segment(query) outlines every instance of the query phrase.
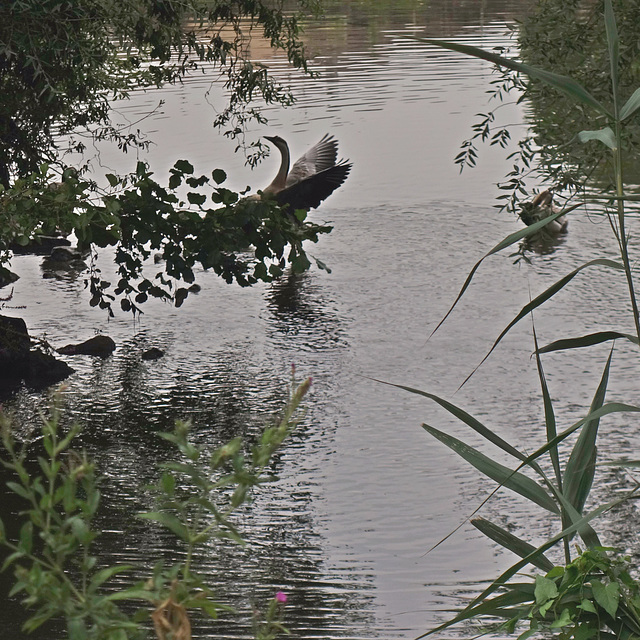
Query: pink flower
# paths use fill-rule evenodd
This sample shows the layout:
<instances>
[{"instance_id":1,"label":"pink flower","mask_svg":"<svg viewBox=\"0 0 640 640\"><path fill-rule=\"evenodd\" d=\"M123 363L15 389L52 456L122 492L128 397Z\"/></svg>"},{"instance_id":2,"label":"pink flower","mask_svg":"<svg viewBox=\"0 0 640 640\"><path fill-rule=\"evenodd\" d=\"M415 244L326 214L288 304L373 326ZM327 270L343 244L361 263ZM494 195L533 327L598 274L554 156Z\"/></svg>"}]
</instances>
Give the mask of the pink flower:
<instances>
[{"instance_id":1,"label":"pink flower","mask_svg":"<svg viewBox=\"0 0 640 640\"><path fill-rule=\"evenodd\" d=\"M287 595L283 592L282 591L278 591L275 596L276 601L282 604L286 603L287 599Z\"/></svg>"}]
</instances>

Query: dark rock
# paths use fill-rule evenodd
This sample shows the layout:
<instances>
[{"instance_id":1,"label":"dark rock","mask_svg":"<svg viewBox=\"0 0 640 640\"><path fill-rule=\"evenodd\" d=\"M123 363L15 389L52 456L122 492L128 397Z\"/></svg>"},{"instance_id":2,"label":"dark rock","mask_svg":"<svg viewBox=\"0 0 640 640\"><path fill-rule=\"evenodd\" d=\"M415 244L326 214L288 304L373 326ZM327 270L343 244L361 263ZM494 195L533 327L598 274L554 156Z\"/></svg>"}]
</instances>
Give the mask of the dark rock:
<instances>
[{"instance_id":1,"label":"dark rock","mask_svg":"<svg viewBox=\"0 0 640 640\"><path fill-rule=\"evenodd\" d=\"M142 360L155 360L160 358L164 356L164 350L154 347L147 350L142 353Z\"/></svg>"},{"instance_id":2,"label":"dark rock","mask_svg":"<svg viewBox=\"0 0 640 640\"><path fill-rule=\"evenodd\" d=\"M192 293L199 293L201 290L201 286L196 283L194 283L188 287L188 290Z\"/></svg>"},{"instance_id":3,"label":"dark rock","mask_svg":"<svg viewBox=\"0 0 640 640\"><path fill-rule=\"evenodd\" d=\"M31 349L31 340L27 330L26 324L23 319L5 316L0 316L0 370L1 390L3 391L10 387L16 386L23 381L28 385L34 387L48 386L62 380L75 371L65 363L38 349Z\"/></svg>"},{"instance_id":4,"label":"dark rock","mask_svg":"<svg viewBox=\"0 0 640 640\"><path fill-rule=\"evenodd\" d=\"M78 344L70 344L57 349L58 353L66 355L91 355L105 358L111 354L116 348L115 342L110 337L102 335L98 335Z\"/></svg>"},{"instance_id":5,"label":"dark rock","mask_svg":"<svg viewBox=\"0 0 640 640\"><path fill-rule=\"evenodd\" d=\"M59 236L51 236L39 235L34 238L26 245L20 245L16 243L12 244L10 247L14 254L19 255L33 254L34 255L46 255L50 254L53 248L57 246L70 246L71 242L67 238Z\"/></svg>"},{"instance_id":6,"label":"dark rock","mask_svg":"<svg viewBox=\"0 0 640 640\"><path fill-rule=\"evenodd\" d=\"M82 251L77 248L68 246L57 246L52 249L48 259L49 261L58 262L64 262L83 261L86 256L87 258L88 252L86 251Z\"/></svg>"},{"instance_id":7,"label":"dark rock","mask_svg":"<svg viewBox=\"0 0 640 640\"><path fill-rule=\"evenodd\" d=\"M19 279L19 276L4 267L0 267L0 288L4 287L14 282Z\"/></svg>"}]
</instances>

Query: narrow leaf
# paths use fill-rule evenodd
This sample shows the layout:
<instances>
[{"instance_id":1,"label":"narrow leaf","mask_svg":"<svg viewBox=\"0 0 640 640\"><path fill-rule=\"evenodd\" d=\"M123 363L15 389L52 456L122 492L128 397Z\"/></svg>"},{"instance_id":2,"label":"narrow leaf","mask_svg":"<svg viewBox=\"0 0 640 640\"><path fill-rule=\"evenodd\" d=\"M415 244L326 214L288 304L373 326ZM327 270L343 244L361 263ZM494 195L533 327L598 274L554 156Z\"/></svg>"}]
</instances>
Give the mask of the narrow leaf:
<instances>
[{"instance_id":1,"label":"narrow leaf","mask_svg":"<svg viewBox=\"0 0 640 640\"><path fill-rule=\"evenodd\" d=\"M425 397L434 401L462 422L466 424L483 437L507 453L520 460L524 460L526 456L488 428L475 418L459 407L436 395L414 388L371 378L376 382L397 388L415 394Z\"/></svg>"},{"instance_id":2,"label":"narrow leaf","mask_svg":"<svg viewBox=\"0 0 640 640\"><path fill-rule=\"evenodd\" d=\"M469 286L477 270L485 259L494 254L512 245L522 239L533 235L548 224L560 216L565 215L582 205L582 203L578 203L561 211L551 215L537 222L507 236L482 257L472 268L455 300L445 315L428 337L432 337L449 316Z\"/></svg>"},{"instance_id":3,"label":"narrow leaf","mask_svg":"<svg viewBox=\"0 0 640 640\"><path fill-rule=\"evenodd\" d=\"M527 542L522 540L499 526L483 518L475 518L471 520L471 524L488 537L501 546L511 551L522 558L529 556L535 552L536 548ZM546 572L550 571L554 567L553 563L546 558L541 552L531 560L531 564Z\"/></svg>"},{"instance_id":4,"label":"narrow leaf","mask_svg":"<svg viewBox=\"0 0 640 640\"><path fill-rule=\"evenodd\" d=\"M166 512L149 512L147 513L142 513L137 515L137 517L154 521L163 525L173 532L178 537L185 541L189 541L190 537L189 532L185 525L174 515Z\"/></svg>"},{"instance_id":5,"label":"narrow leaf","mask_svg":"<svg viewBox=\"0 0 640 640\"><path fill-rule=\"evenodd\" d=\"M640 87L634 91L634 92L624 105L620 111L619 117L621 121L629 117L634 113L635 113L640 106Z\"/></svg>"},{"instance_id":6,"label":"narrow leaf","mask_svg":"<svg viewBox=\"0 0 640 640\"><path fill-rule=\"evenodd\" d=\"M608 341L623 338L628 340L635 344L638 344L638 338L632 335L613 331L604 331L585 335L580 337L563 339L550 343L550 344L538 349L538 354L547 353L555 351L587 347L602 343Z\"/></svg>"},{"instance_id":7,"label":"narrow leaf","mask_svg":"<svg viewBox=\"0 0 640 640\"><path fill-rule=\"evenodd\" d=\"M611 0L605 0L604 4L605 14L605 26L610 63L610 69L612 85L612 92L615 97L618 89L619 55L619 37Z\"/></svg>"},{"instance_id":8,"label":"narrow leaf","mask_svg":"<svg viewBox=\"0 0 640 640\"><path fill-rule=\"evenodd\" d=\"M614 116L581 85L574 79L509 59L473 46L446 41L426 38L415 38L416 40L489 61L495 64L518 72L546 83L585 104L590 106L600 113L612 117Z\"/></svg>"},{"instance_id":9,"label":"narrow leaf","mask_svg":"<svg viewBox=\"0 0 640 640\"><path fill-rule=\"evenodd\" d=\"M505 586L509 579L533 560L527 556L506 570L486 588L466 607L453 618L433 629L419 636L416 640L426 637L443 630L458 622L474 617L469 614L481 604L486 604L488 597L497 590ZM575 523L563 530L536 549L535 554L542 553L556 544L563 538L576 532L579 527L617 505L629 499L638 492L636 488L616 500L605 504L595 509Z\"/></svg>"},{"instance_id":10,"label":"narrow leaf","mask_svg":"<svg viewBox=\"0 0 640 640\"><path fill-rule=\"evenodd\" d=\"M619 270L624 271L624 267L622 264L606 258L601 258L590 261L580 266L562 278L522 308L521 310L502 332L496 340L489 351L482 360L463 382L460 386L462 387L488 358L500 342L513 326L532 311L537 308L561 290L565 286L581 271L586 268L593 266L603 266Z\"/></svg>"},{"instance_id":11,"label":"narrow leaf","mask_svg":"<svg viewBox=\"0 0 640 640\"><path fill-rule=\"evenodd\" d=\"M596 454L596 442L599 424L599 419L589 421L584 424L567 462L564 477L564 493L568 500L575 508L577 512L581 513L591 488L595 472ZM602 407L604 403L613 351L611 350L608 358L599 384L591 404L590 413Z\"/></svg>"},{"instance_id":12,"label":"narrow leaf","mask_svg":"<svg viewBox=\"0 0 640 640\"><path fill-rule=\"evenodd\" d=\"M428 425L422 424L424 429L454 451L483 474L547 510L554 513L560 513L558 506L545 490L528 476L512 470L494 461L465 443Z\"/></svg>"},{"instance_id":13,"label":"narrow leaf","mask_svg":"<svg viewBox=\"0 0 640 640\"><path fill-rule=\"evenodd\" d=\"M555 416L551 399L538 350L538 344L535 326L532 326L533 332L536 360L538 375L540 381L545 415L545 421L547 441L552 441L557 435L556 423ZM551 448L549 452L557 482L559 488L562 489L561 478L562 480L558 451L557 446Z\"/></svg>"}]
</instances>

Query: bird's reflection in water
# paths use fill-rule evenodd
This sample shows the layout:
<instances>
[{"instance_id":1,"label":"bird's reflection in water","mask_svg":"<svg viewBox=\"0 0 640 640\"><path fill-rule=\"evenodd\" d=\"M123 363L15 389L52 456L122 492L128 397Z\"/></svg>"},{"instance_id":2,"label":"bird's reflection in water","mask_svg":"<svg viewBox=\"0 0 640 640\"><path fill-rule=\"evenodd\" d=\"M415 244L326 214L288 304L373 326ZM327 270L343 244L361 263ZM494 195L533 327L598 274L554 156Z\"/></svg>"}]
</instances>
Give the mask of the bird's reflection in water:
<instances>
[{"instance_id":1,"label":"bird's reflection in water","mask_svg":"<svg viewBox=\"0 0 640 640\"><path fill-rule=\"evenodd\" d=\"M285 335L289 341L294 336L298 338L295 345L299 349L315 351L324 350L346 345L343 334L342 322L336 311L335 302L326 298L324 290L315 284L312 273L295 274L290 272L274 283L267 295L266 300L273 320L269 324L273 329L274 337Z\"/></svg>"},{"instance_id":2,"label":"bird's reflection in water","mask_svg":"<svg viewBox=\"0 0 640 640\"><path fill-rule=\"evenodd\" d=\"M524 239L520 244L517 254L526 260L526 253L535 253L539 255L549 255L555 253L556 250L566 242L567 232L559 233L548 231L543 228L539 231Z\"/></svg>"}]
</instances>

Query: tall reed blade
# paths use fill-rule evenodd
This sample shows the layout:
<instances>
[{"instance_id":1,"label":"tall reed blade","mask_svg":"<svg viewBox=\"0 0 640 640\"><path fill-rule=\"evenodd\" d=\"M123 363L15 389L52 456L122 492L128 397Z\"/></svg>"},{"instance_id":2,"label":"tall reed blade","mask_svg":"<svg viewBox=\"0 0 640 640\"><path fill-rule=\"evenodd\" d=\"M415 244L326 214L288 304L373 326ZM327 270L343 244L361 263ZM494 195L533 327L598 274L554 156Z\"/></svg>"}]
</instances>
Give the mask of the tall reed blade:
<instances>
[{"instance_id":1,"label":"tall reed blade","mask_svg":"<svg viewBox=\"0 0 640 640\"><path fill-rule=\"evenodd\" d=\"M599 419L589 420L584 424L567 462L564 477L564 494L568 501L573 505L577 512L581 514L592 485L594 477L597 450L596 445L599 423ZM603 406L605 397L613 351L612 349L607 360L601 379L591 404L590 414Z\"/></svg>"}]
</instances>

